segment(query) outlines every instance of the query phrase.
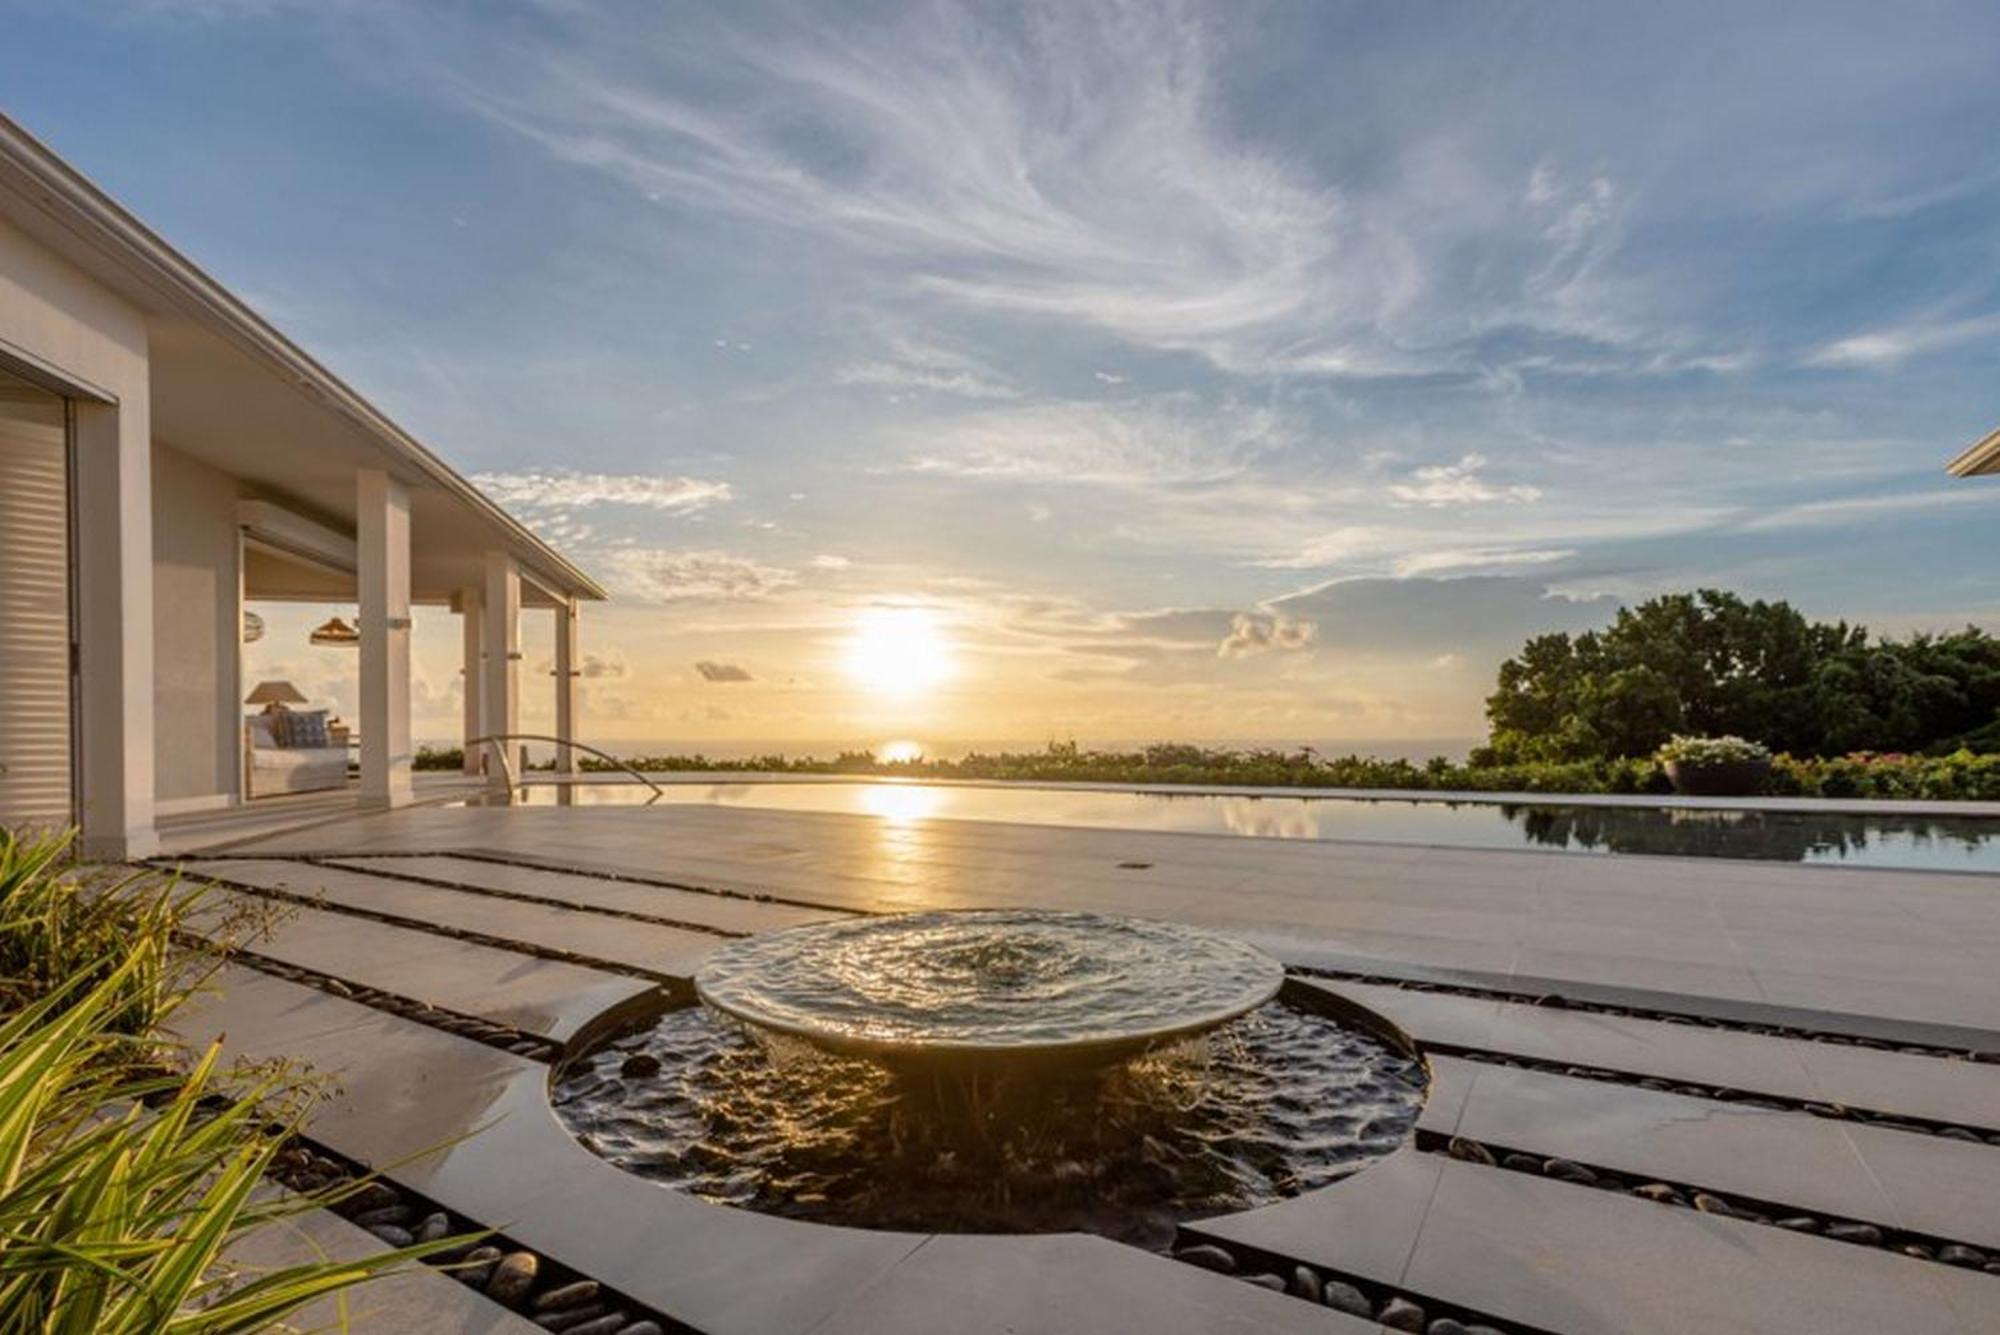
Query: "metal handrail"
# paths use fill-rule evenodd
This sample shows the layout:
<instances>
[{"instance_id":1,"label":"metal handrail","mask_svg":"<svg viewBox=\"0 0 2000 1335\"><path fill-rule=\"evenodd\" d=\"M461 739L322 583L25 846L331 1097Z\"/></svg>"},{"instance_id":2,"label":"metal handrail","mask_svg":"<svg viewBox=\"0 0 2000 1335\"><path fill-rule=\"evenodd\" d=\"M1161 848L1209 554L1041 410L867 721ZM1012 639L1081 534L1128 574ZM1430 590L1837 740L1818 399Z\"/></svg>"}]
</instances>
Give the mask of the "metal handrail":
<instances>
[{"instance_id":1,"label":"metal handrail","mask_svg":"<svg viewBox=\"0 0 2000 1335\"><path fill-rule=\"evenodd\" d=\"M517 783L505 743L515 741L543 741L587 752L604 760L633 777L653 790L653 800L665 795L665 789L628 763L601 749L575 740L547 734L503 733L485 735L468 740L467 746L490 745L499 761L509 795L518 788L525 791L526 780Z\"/></svg>"}]
</instances>

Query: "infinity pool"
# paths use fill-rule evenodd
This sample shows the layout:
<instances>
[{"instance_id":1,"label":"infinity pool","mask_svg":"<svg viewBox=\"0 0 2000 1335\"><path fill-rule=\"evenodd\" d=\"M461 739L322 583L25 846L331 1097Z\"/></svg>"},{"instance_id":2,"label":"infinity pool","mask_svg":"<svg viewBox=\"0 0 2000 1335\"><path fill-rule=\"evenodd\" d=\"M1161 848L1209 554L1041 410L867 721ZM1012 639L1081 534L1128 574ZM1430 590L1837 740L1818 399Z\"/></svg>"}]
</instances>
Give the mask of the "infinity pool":
<instances>
[{"instance_id":1,"label":"infinity pool","mask_svg":"<svg viewBox=\"0 0 2000 1335\"><path fill-rule=\"evenodd\" d=\"M1079 790L1025 786L938 785L904 781L670 783L653 804L703 804L757 809L868 815L896 823L933 818L1289 839L1342 840L1496 849L1521 848L1596 854L1643 854L1825 863L1884 868L2000 872L2000 818L1575 805L1558 802L1506 804L1315 796L1258 797ZM532 784L526 792L529 804L645 804L652 792L631 783L585 783L572 785Z\"/></svg>"}]
</instances>

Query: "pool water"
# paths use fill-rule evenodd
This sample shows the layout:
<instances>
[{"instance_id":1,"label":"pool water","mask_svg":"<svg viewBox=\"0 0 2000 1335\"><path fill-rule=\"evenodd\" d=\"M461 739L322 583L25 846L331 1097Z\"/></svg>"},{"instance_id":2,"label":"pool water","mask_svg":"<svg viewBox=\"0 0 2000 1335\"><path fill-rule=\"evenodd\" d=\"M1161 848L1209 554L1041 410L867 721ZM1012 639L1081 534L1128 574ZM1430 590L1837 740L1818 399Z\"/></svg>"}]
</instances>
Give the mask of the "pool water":
<instances>
[{"instance_id":1,"label":"pool water","mask_svg":"<svg viewBox=\"0 0 2000 1335\"><path fill-rule=\"evenodd\" d=\"M1172 1244L1178 1222L1265 1205L1324 1186L1390 1154L1413 1133L1429 1081L1423 1062L1370 1033L1280 998L1195 1041L1146 1053L1108 1068L1054 1069L972 1079L920 1078L868 1060L761 1037L697 1005L673 1010L563 1067L551 1092L556 1116L588 1149L633 1174L716 1203L822 1223L922 1231L1004 1233L1088 1231L1159 1250Z\"/></svg>"},{"instance_id":2,"label":"pool water","mask_svg":"<svg viewBox=\"0 0 2000 1335\"><path fill-rule=\"evenodd\" d=\"M634 783L530 784L525 799L529 804L702 804L768 810L859 814L897 823L947 819L1306 840L1341 840L1472 848L1709 857L1906 869L2000 872L2000 817L1562 804L1558 801L1513 804L1315 796L1242 796L937 784L891 781L669 783L661 797Z\"/></svg>"}]
</instances>

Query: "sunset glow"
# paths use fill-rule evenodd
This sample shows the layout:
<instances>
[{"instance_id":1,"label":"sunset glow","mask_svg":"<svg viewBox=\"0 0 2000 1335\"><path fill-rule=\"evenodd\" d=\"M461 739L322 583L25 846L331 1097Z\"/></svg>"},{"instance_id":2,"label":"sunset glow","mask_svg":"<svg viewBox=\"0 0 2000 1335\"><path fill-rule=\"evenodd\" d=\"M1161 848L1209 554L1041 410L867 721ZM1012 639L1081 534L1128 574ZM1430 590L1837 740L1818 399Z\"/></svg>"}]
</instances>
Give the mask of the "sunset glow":
<instances>
[{"instance_id":1,"label":"sunset glow","mask_svg":"<svg viewBox=\"0 0 2000 1335\"><path fill-rule=\"evenodd\" d=\"M955 670L951 643L933 610L915 607L872 607L864 610L844 645L842 660L847 677L856 685L873 694L904 696L924 694L952 676Z\"/></svg>"}]
</instances>

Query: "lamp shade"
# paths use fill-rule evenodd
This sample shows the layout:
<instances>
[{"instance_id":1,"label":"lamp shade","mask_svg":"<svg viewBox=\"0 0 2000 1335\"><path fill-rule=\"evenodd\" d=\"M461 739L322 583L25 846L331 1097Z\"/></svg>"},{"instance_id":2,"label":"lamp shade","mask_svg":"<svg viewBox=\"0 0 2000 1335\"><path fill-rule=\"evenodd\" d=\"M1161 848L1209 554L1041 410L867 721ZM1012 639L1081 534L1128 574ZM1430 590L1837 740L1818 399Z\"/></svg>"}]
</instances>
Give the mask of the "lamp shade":
<instances>
[{"instance_id":1,"label":"lamp shade","mask_svg":"<svg viewBox=\"0 0 2000 1335\"><path fill-rule=\"evenodd\" d=\"M358 630L336 615L313 630L309 636L310 643L317 646L350 647L357 646L360 638Z\"/></svg>"},{"instance_id":2,"label":"lamp shade","mask_svg":"<svg viewBox=\"0 0 2000 1335\"><path fill-rule=\"evenodd\" d=\"M278 680L261 681L246 698L247 704L306 704L308 700L290 681Z\"/></svg>"}]
</instances>

